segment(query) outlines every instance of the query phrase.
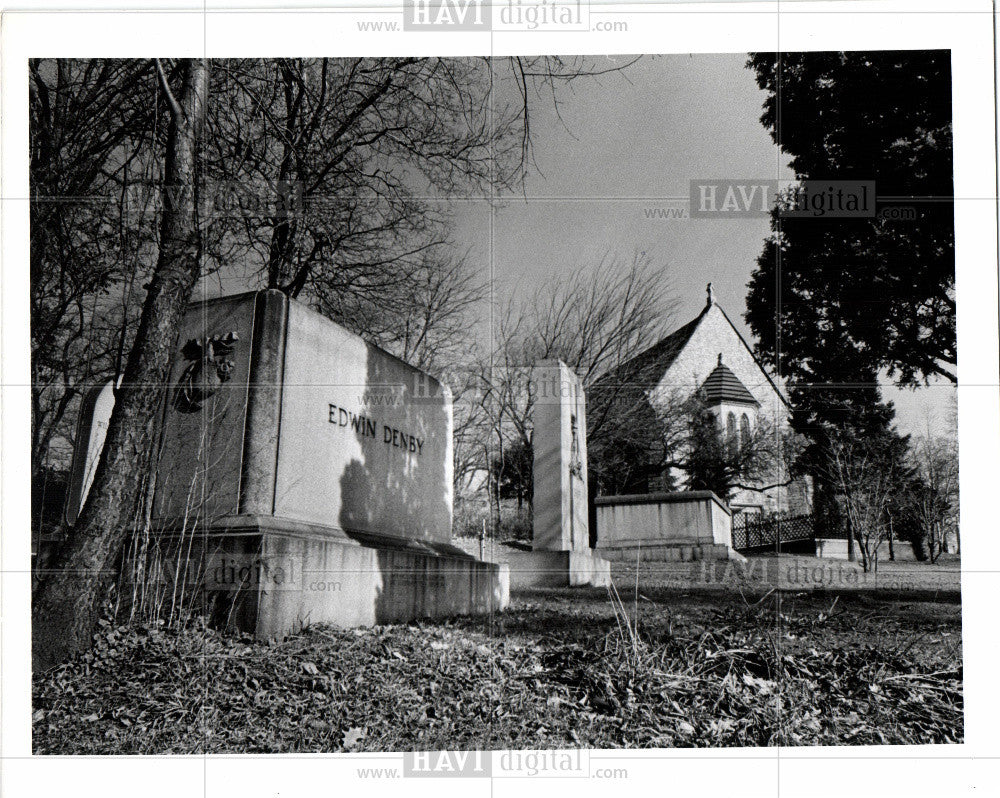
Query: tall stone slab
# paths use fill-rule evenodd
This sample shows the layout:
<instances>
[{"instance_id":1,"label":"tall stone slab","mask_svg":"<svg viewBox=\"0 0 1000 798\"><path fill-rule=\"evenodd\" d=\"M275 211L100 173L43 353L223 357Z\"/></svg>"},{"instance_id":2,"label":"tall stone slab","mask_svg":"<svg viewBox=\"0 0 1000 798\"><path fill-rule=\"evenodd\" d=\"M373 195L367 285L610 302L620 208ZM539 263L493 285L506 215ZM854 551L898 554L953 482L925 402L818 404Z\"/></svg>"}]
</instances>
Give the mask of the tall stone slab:
<instances>
[{"instance_id":1,"label":"tall stone slab","mask_svg":"<svg viewBox=\"0 0 1000 798\"><path fill-rule=\"evenodd\" d=\"M610 562L594 555L589 546L585 393L581 381L568 366L560 361L546 361L537 365L532 376L534 396L533 419L533 542L531 551L515 551L508 554L511 587L520 588L575 586L604 586L610 583Z\"/></svg>"},{"instance_id":2,"label":"tall stone slab","mask_svg":"<svg viewBox=\"0 0 1000 798\"><path fill-rule=\"evenodd\" d=\"M534 368L533 379L534 396L533 456L533 549L548 551L583 551L589 548L585 396L582 380L562 361L545 361Z\"/></svg>"}]
</instances>

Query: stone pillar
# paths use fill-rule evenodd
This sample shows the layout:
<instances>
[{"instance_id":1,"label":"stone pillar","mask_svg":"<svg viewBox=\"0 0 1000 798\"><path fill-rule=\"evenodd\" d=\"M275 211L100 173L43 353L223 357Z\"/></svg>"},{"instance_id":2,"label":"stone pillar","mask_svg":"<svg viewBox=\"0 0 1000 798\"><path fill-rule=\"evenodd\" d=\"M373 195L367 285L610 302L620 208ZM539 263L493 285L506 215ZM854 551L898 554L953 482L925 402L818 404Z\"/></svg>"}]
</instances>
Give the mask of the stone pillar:
<instances>
[{"instance_id":1,"label":"stone pillar","mask_svg":"<svg viewBox=\"0 0 1000 798\"><path fill-rule=\"evenodd\" d=\"M533 549L548 551L589 551L585 396L581 379L562 361L544 361L535 368L533 374L534 403L533 416Z\"/></svg>"}]
</instances>

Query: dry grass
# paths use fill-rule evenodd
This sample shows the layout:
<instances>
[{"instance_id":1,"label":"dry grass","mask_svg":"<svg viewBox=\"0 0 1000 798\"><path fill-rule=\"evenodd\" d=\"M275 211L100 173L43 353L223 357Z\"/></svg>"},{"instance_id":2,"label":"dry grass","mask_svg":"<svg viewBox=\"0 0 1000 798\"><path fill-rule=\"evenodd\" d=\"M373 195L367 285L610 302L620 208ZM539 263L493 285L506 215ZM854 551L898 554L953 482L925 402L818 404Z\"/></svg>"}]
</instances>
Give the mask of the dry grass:
<instances>
[{"instance_id":1,"label":"dry grass","mask_svg":"<svg viewBox=\"0 0 1000 798\"><path fill-rule=\"evenodd\" d=\"M601 591L539 591L519 597L511 609L493 619L466 619L348 631L317 629L275 645L195 627L183 631L106 626L94 652L35 680L34 750L39 753L254 752L503 748L825 745L961 742L963 733L960 606L956 603L890 601L873 597L768 596L750 601L734 595L654 592L612 599Z\"/></svg>"}]
</instances>

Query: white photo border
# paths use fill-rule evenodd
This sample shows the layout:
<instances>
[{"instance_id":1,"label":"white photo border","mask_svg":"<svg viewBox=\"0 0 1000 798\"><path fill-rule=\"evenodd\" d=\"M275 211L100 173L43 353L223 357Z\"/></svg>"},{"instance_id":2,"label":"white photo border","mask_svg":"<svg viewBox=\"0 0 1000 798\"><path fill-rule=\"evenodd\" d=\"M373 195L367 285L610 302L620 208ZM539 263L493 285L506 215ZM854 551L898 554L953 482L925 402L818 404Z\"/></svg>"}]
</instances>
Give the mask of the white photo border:
<instances>
[{"instance_id":1,"label":"white photo border","mask_svg":"<svg viewBox=\"0 0 1000 798\"><path fill-rule=\"evenodd\" d=\"M996 483L1000 470L1000 354L998 324L995 56L993 6L988 2L889 2L706 3L701 5L591 3L591 13L631 21L626 32L361 32L361 19L400 17L401 6L293 10L258 7L250 12L207 4L202 10L128 11L7 11L0 24L2 105L2 259L0 360L2 364L0 494L0 671L4 675L0 697L0 791L9 796L67 794L76 797L210 795L320 796L358 788L373 796L394 793L401 787L417 795L546 795L553 787L543 779L358 781L356 766L398 761L398 755L39 757L31 756L29 475L28 192L28 57L328 56L697 53L846 50L947 49L952 51L956 262L958 321L963 623L966 743L954 746L917 746L590 752L590 761L627 766L629 781L614 786L631 792L704 797L742 795L961 795L1000 781L994 721L1000 714L1000 692L996 688L996 597L1000 591L1000 541L997 534ZM586 778L571 785L583 794L605 792L608 785Z\"/></svg>"}]
</instances>

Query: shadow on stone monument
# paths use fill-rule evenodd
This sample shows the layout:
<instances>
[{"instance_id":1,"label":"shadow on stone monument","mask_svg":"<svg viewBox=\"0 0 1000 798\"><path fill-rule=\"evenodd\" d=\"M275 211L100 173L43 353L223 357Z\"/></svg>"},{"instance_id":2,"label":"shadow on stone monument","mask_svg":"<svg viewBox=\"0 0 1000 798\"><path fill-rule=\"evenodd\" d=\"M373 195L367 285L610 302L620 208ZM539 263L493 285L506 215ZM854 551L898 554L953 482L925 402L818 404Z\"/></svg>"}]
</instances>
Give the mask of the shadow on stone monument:
<instances>
[{"instance_id":1,"label":"shadow on stone monument","mask_svg":"<svg viewBox=\"0 0 1000 798\"><path fill-rule=\"evenodd\" d=\"M181 327L181 354L172 370L172 387L164 408L162 440L150 510L162 590L197 594L214 619L265 638L278 637L318 622L344 627L503 609L509 596L506 567L480 561L450 545L452 510L451 396L444 385L275 290L210 300L190 308ZM74 502L85 501L87 464L94 436L86 433L89 448L75 477ZM96 430L100 420L92 417L86 426Z\"/></svg>"}]
</instances>

